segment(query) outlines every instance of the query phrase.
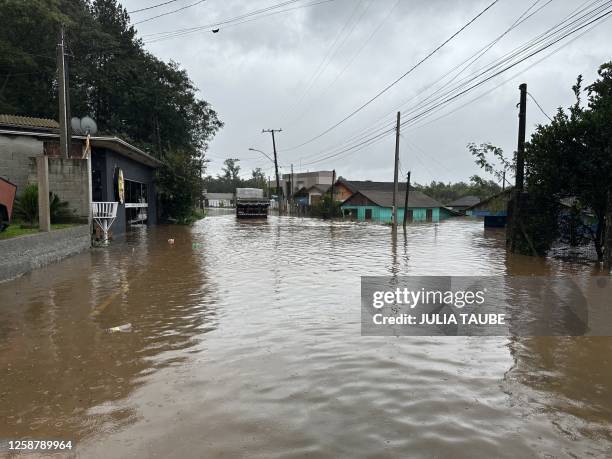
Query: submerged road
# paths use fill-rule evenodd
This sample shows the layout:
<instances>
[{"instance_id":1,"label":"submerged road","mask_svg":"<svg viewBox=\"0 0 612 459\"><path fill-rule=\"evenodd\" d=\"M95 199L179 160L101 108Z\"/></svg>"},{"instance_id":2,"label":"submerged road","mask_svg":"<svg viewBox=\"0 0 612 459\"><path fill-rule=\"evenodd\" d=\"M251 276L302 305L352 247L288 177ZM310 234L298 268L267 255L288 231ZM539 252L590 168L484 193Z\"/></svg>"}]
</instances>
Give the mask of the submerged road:
<instances>
[{"instance_id":1,"label":"submerged road","mask_svg":"<svg viewBox=\"0 0 612 459\"><path fill-rule=\"evenodd\" d=\"M0 439L69 439L77 447L67 454L80 457L259 457L264 458L331 457L604 457L612 449L612 338L404 337L361 337L360 332L360 275L482 275L571 273L588 276L590 268L505 254L503 233L483 231L482 223L461 219L410 226L407 238L379 225L271 217L265 222L240 222L232 214L206 218L191 227L164 226L138 231L107 249L96 249L0 285Z\"/></svg>"}]
</instances>

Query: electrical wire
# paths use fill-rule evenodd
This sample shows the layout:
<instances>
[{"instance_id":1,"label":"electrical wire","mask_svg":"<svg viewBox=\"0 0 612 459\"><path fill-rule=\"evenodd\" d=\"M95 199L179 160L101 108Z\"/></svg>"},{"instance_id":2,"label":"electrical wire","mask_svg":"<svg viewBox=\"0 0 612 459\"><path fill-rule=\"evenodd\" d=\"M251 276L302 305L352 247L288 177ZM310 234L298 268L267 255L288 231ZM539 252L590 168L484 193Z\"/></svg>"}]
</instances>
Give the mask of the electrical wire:
<instances>
[{"instance_id":1,"label":"electrical wire","mask_svg":"<svg viewBox=\"0 0 612 459\"><path fill-rule=\"evenodd\" d=\"M169 15L185 10L194 6L196 6L206 1L207 0L199 0L196 2L191 4L174 10L144 19L133 23L133 25L136 25L144 23Z\"/></svg>"},{"instance_id":2,"label":"electrical wire","mask_svg":"<svg viewBox=\"0 0 612 459\"><path fill-rule=\"evenodd\" d=\"M600 23L610 15L612 11L605 11L598 16L593 18L593 13L602 13L601 6L595 10L591 11L580 18L584 22L576 24L574 20L574 27L563 34L544 44L528 55L523 57L517 61L510 64L501 70L456 94L453 95L449 98L443 100L434 106L402 123L402 127L412 124L432 112L433 109L439 109L440 106L446 104L460 96L487 82L492 78L504 72L555 44L567 37L592 24L592 26L577 37L575 39L587 32ZM359 142L356 144L311 162L316 163L332 158L352 150L361 150L363 145L368 145L372 141L379 141L384 134L395 131L391 129ZM571 40L560 47L549 55L553 54L574 40ZM610 6L606 4L604 8Z\"/></svg>"},{"instance_id":3,"label":"electrical wire","mask_svg":"<svg viewBox=\"0 0 612 459\"><path fill-rule=\"evenodd\" d=\"M416 69L468 27L487 11L495 5L500 0L495 0L459 29L427 55L419 61L403 74L381 90L375 95L359 107L350 113L342 119L317 135L302 143L293 147L288 148L285 150L293 150L309 144L330 132L351 118L369 105L397 84Z\"/></svg>"},{"instance_id":4,"label":"electrical wire","mask_svg":"<svg viewBox=\"0 0 612 459\"><path fill-rule=\"evenodd\" d=\"M538 102L533 95L529 92L526 92L540 110L552 123L552 118L546 113Z\"/></svg>"},{"instance_id":5,"label":"electrical wire","mask_svg":"<svg viewBox=\"0 0 612 459\"><path fill-rule=\"evenodd\" d=\"M148 7L138 9L130 11L128 11L128 14L132 14L136 13L153 9L162 6L169 4L174 3L179 0L170 0L165 2Z\"/></svg>"}]
</instances>

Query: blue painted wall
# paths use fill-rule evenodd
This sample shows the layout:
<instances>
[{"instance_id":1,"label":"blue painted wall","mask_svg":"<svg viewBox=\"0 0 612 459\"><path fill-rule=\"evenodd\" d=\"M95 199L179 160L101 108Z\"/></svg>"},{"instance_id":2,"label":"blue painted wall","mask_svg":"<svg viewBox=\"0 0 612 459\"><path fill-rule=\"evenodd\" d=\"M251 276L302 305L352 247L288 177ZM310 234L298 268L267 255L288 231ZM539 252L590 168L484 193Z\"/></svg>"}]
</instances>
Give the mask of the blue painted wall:
<instances>
[{"instance_id":1,"label":"blue painted wall","mask_svg":"<svg viewBox=\"0 0 612 459\"><path fill-rule=\"evenodd\" d=\"M131 180L147 184L148 218L148 225L157 224L157 202L154 179L155 179L155 169L132 160L109 150L101 149L95 149L92 154L92 169L97 169L102 171L102 196L105 201L116 201L114 193L114 185L113 181L115 168L118 167L123 171L124 180ZM120 204L117 211L117 217L112 226L112 231L114 235L124 234L127 229L125 204Z\"/></svg>"},{"instance_id":2,"label":"blue painted wall","mask_svg":"<svg viewBox=\"0 0 612 459\"><path fill-rule=\"evenodd\" d=\"M392 222L392 209L389 207L342 205L340 208L349 210L352 209L357 209L357 219L363 221L365 218L366 209L371 209L372 213L372 217L371 221L382 222ZM413 212L413 217L412 221L416 222L423 221L427 221L426 214L428 209L424 208L410 208ZM437 222L452 215L444 209L438 208L432 208L432 221ZM404 215L404 208L398 208L398 221L403 221Z\"/></svg>"}]
</instances>

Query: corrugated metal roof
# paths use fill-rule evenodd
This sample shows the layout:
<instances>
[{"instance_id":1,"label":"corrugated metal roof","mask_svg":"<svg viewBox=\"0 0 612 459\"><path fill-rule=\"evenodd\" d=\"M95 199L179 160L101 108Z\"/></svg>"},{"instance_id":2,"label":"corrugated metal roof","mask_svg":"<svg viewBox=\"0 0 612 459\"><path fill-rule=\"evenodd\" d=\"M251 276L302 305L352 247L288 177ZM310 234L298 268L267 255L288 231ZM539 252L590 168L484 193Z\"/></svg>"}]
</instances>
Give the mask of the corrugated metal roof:
<instances>
[{"instance_id":1,"label":"corrugated metal roof","mask_svg":"<svg viewBox=\"0 0 612 459\"><path fill-rule=\"evenodd\" d=\"M50 119L42 118L38 118L23 116L14 115L0 114L0 125L6 126L23 127L34 128L55 129L59 129L59 125L57 121Z\"/></svg>"},{"instance_id":2,"label":"corrugated metal roof","mask_svg":"<svg viewBox=\"0 0 612 459\"><path fill-rule=\"evenodd\" d=\"M441 203L419 191L413 190L411 188L409 195L408 208L431 208L444 207ZM358 192L373 202L382 207L392 207L393 203L393 193L386 191L370 191L360 190ZM397 205L403 207L404 203L404 195L397 196Z\"/></svg>"}]
</instances>

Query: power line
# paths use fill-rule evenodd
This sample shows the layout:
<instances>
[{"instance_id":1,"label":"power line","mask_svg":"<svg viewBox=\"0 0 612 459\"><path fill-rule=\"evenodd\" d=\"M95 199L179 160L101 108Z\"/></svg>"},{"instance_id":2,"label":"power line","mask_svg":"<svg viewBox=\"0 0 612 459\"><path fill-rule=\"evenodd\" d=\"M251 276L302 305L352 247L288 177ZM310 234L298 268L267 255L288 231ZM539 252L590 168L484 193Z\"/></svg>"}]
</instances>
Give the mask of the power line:
<instances>
[{"instance_id":1,"label":"power line","mask_svg":"<svg viewBox=\"0 0 612 459\"><path fill-rule=\"evenodd\" d=\"M423 110L415 116L402 123L402 126L411 125L422 118L431 114L453 100L483 84L491 79L557 43L565 38L590 25L592 26L577 37L560 47L552 53L544 58L548 57L590 30L610 15L612 11L608 11L592 19L594 15L602 11L601 6L594 10L590 11L571 23L574 27L560 36L544 44L528 55L520 58L503 69L460 92L449 97L434 105ZM318 163L325 160L353 150L357 151L362 149L364 144L367 146L381 140L382 137L392 131L392 129L375 135L356 144L306 164ZM539 41L530 40L527 47L523 46L519 47L522 51L527 51L530 47L535 48ZM477 77L482 76L492 69L490 68L474 77L466 77L473 81ZM568 20L572 18L572 14L570 16L549 30L553 30L557 28ZM501 67L504 61L496 63L496 67ZM459 89L468 85L464 83L458 86ZM550 37L554 36L557 32L547 34ZM453 90L446 93L448 95L452 94ZM512 57L516 57L517 53L513 53ZM610 2L603 6L608 7ZM567 29L566 26L559 30ZM600 2L593 2L591 5ZM582 23L578 22L582 19Z\"/></svg>"},{"instance_id":2,"label":"power line","mask_svg":"<svg viewBox=\"0 0 612 459\"><path fill-rule=\"evenodd\" d=\"M535 2L517 18L512 25L492 41L463 61L455 66L448 72L433 83L418 91L417 95L433 87L439 82L445 79L452 72L458 69L462 66L467 63L463 70L459 71L456 76L425 99L426 100L434 95L452 83L467 67L475 62L496 44L505 35L538 12L553 0L550 0L535 11L526 16L537 3L541 0L535 0ZM351 140L357 140L365 138L377 131L384 126L390 125L394 120L389 121L385 119L390 114L386 114L376 120L373 127L367 130L359 129L357 139L351 135L349 140L342 142L341 145L352 142ZM417 96L413 96L392 110L393 118L395 118L395 113L404 107ZM306 159L319 155L321 153L315 153L301 158Z\"/></svg>"},{"instance_id":3,"label":"power line","mask_svg":"<svg viewBox=\"0 0 612 459\"><path fill-rule=\"evenodd\" d=\"M407 76L438 51L458 35L498 2L500 0L495 0L453 34L426 56L419 61L407 71L380 91L374 96L367 101L348 115L324 131L308 140L296 146L284 150L286 151L296 149L308 144L332 131L334 129L339 126L359 112L381 96Z\"/></svg>"},{"instance_id":4,"label":"power line","mask_svg":"<svg viewBox=\"0 0 612 459\"><path fill-rule=\"evenodd\" d=\"M133 23L133 25L137 25L143 23L165 16L173 14L198 5L202 3L207 0L199 0L199 1L183 7L164 13L154 16L148 18L137 22Z\"/></svg>"},{"instance_id":5,"label":"power line","mask_svg":"<svg viewBox=\"0 0 612 459\"><path fill-rule=\"evenodd\" d=\"M381 21L365 41L346 63L342 69L335 77L320 94L318 98L322 98L333 86L352 64L382 27L386 22L400 2L400 0L396 0L395 2ZM296 118L295 122L301 120L308 111L312 107L312 103Z\"/></svg>"},{"instance_id":6,"label":"power line","mask_svg":"<svg viewBox=\"0 0 612 459\"><path fill-rule=\"evenodd\" d=\"M153 33L143 35L143 37L155 37L150 39L158 40L178 37L198 32L202 30L210 29L212 27L225 25L234 22L277 9L299 2L304 0L289 0L266 7L244 13L240 15L215 22L198 26Z\"/></svg>"},{"instance_id":7,"label":"power line","mask_svg":"<svg viewBox=\"0 0 612 459\"><path fill-rule=\"evenodd\" d=\"M552 119L543 109L532 94L530 92L526 92L540 110L552 123Z\"/></svg>"},{"instance_id":8,"label":"power line","mask_svg":"<svg viewBox=\"0 0 612 459\"><path fill-rule=\"evenodd\" d=\"M163 3L157 4L149 7L141 8L136 10L128 11L128 14L131 14L140 12L152 9L169 4L170 4L175 2L179 0L170 0Z\"/></svg>"}]
</instances>

